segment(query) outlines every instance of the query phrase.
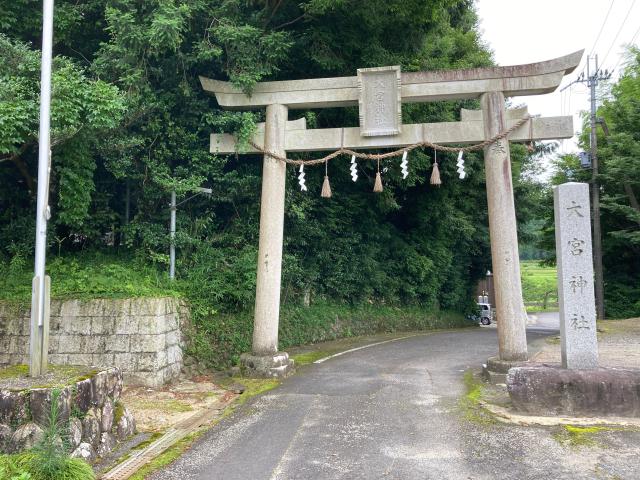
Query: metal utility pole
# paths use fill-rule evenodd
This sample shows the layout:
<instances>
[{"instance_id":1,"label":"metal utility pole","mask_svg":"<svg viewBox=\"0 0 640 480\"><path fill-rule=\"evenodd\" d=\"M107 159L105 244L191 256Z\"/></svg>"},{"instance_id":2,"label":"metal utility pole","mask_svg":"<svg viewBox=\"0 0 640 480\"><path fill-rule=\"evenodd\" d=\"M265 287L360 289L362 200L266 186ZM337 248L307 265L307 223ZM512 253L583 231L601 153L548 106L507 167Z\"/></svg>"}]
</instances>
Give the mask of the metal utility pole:
<instances>
[{"instance_id":1,"label":"metal utility pole","mask_svg":"<svg viewBox=\"0 0 640 480\"><path fill-rule=\"evenodd\" d=\"M175 244L176 222L176 212L177 208L176 201L176 194L175 190L171 192L170 215L170 259L169 276L172 281L175 277Z\"/></svg>"},{"instance_id":2,"label":"metal utility pole","mask_svg":"<svg viewBox=\"0 0 640 480\"><path fill-rule=\"evenodd\" d=\"M52 61L53 23L54 0L43 0L43 29L41 63L41 87L38 174L36 219L35 259L34 277L32 287L32 299L30 341L30 359L29 372L30 376L38 376L46 372L48 360L48 338L49 282L45 275L47 223L49 214L48 208L49 177L51 156L50 145L50 117Z\"/></svg>"},{"instance_id":3,"label":"metal utility pole","mask_svg":"<svg viewBox=\"0 0 640 480\"><path fill-rule=\"evenodd\" d=\"M208 195L212 195L212 189L208 188L200 187L196 193L179 203L176 203L176 194L175 190L171 192L170 213L170 255L169 276L171 280L175 280L175 245L176 223L176 216L177 206L184 204L193 198L203 193Z\"/></svg>"},{"instance_id":4,"label":"metal utility pole","mask_svg":"<svg viewBox=\"0 0 640 480\"><path fill-rule=\"evenodd\" d=\"M599 81L611 79L611 73L606 70L603 72L598 69L598 59L597 54L594 58L595 68L591 71L591 57L587 57L586 74L586 79L582 73L576 80L562 89L563 90L575 83L585 83L590 90L590 153L592 169L591 192L593 235L593 256L595 283L596 315L598 319L605 319L603 270L602 259L602 244L600 214L600 186L598 181L599 165L597 153L597 133L596 129L599 122L596 115L596 89Z\"/></svg>"}]
</instances>

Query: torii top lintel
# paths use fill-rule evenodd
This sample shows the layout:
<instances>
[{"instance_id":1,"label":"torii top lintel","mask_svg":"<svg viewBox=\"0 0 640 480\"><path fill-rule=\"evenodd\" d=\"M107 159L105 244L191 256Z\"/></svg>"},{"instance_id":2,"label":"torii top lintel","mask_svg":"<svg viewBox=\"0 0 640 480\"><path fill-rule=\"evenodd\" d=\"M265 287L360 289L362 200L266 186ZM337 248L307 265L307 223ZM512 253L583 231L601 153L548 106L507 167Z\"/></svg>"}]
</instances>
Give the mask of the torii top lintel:
<instances>
[{"instance_id":1,"label":"torii top lintel","mask_svg":"<svg viewBox=\"0 0 640 480\"><path fill-rule=\"evenodd\" d=\"M522 96L549 93L556 89L565 75L571 73L578 65L582 57L584 49L565 56L541 62L521 65L454 70L413 72L402 72L400 82L401 102L410 103L476 98L488 91L501 91L506 96ZM266 82L257 83L250 97L228 82L199 77L204 90L214 94L220 106L230 109L254 109L273 104L281 104L293 109L336 107L357 105L359 100L358 77L342 77Z\"/></svg>"}]
</instances>

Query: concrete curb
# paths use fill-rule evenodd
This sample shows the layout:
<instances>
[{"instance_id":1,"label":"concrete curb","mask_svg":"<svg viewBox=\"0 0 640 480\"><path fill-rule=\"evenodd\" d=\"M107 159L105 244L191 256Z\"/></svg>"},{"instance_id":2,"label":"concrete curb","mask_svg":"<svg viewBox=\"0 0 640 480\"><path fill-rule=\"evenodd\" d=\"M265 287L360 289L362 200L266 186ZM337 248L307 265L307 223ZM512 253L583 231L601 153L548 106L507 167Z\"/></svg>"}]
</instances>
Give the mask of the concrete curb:
<instances>
[{"instance_id":1,"label":"concrete curb","mask_svg":"<svg viewBox=\"0 0 640 480\"><path fill-rule=\"evenodd\" d=\"M640 418L620 417L575 417L563 416L553 417L539 416L521 415L510 412L508 409L482 401L478 403L493 415L497 421L508 424L527 426L557 426L562 425L585 426L593 426L602 425L628 427L636 427L640 428Z\"/></svg>"}]
</instances>

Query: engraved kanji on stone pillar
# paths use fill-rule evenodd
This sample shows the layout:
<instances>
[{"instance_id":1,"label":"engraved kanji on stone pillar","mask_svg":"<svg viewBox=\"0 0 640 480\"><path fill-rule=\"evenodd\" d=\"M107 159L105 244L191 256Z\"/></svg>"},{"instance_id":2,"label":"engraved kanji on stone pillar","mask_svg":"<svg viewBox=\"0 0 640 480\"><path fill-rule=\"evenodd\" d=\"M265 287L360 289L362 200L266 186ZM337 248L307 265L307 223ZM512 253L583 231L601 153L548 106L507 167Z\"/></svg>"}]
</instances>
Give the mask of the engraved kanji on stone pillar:
<instances>
[{"instance_id":1,"label":"engraved kanji on stone pillar","mask_svg":"<svg viewBox=\"0 0 640 480\"><path fill-rule=\"evenodd\" d=\"M591 239L589 192L588 183L564 183L554 188L554 200L558 286L560 311L562 367L572 369L590 369L598 367L598 353Z\"/></svg>"}]
</instances>

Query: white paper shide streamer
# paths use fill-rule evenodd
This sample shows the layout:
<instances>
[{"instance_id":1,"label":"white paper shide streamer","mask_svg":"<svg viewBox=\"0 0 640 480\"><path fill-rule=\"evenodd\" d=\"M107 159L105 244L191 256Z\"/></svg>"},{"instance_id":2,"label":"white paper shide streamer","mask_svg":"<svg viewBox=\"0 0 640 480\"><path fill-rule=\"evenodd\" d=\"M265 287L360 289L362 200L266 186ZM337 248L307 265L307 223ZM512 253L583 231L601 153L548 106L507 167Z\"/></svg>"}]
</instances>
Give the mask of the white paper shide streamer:
<instances>
[{"instance_id":1,"label":"white paper shide streamer","mask_svg":"<svg viewBox=\"0 0 640 480\"><path fill-rule=\"evenodd\" d=\"M405 150L402 156L401 167L402 176L405 180L408 176L409 171L408 170L408 161L407 156L408 158L408 152L406 151Z\"/></svg>"},{"instance_id":2,"label":"white paper shide streamer","mask_svg":"<svg viewBox=\"0 0 640 480\"><path fill-rule=\"evenodd\" d=\"M305 180L304 166L302 163L300 166L298 179L301 190L302 191L307 191Z\"/></svg>"},{"instance_id":3,"label":"white paper shide streamer","mask_svg":"<svg viewBox=\"0 0 640 480\"><path fill-rule=\"evenodd\" d=\"M457 170L460 179L464 179L466 176L466 174L464 166L463 151L461 149L458 154L457 164Z\"/></svg>"},{"instance_id":4,"label":"white paper shide streamer","mask_svg":"<svg viewBox=\"0 0 640 480\"><path fill-rule=\"evenodd\" d=\"M350 168L351 176L353 182L356 182L358 178L357 172L357 168L356 157L352 156L351 160L351 164Z\"/></svg>"}]
</instances>

